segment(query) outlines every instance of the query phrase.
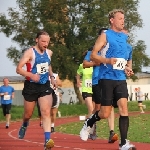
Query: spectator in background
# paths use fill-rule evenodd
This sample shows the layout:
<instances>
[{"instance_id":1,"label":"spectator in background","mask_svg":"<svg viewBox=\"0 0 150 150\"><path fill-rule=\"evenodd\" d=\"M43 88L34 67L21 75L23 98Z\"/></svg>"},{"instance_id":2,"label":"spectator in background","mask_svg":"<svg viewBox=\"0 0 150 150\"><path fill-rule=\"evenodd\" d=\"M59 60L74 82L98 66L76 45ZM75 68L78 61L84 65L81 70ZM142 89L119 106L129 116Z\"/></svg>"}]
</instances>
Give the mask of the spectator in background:
<instances>
[{"instance_id":1,"label":"spectator in background","mask_svg":"<svg viewBox=\"0 0 150 150\"><path fill-rule=\"evenodd\" d=\"M137 89L137 94L138 106L141 112L141 113L145 113L143 109L147 108L145 107L147 106L142 104L142 103L144 99L144 95L145 96L141 90L139 86Z\"/></svg>"},{"instance_id":2,"label":"spectator in background","mask_svg":"<svg viewBox=\"0 0 150 150\"><path fill-rule=\"evenodd\" d=\"M14 88L11 86L9 86L9 80L8 78L4 78L3 80L3 84L0 88L1 103L3 111L3 114L6 118L6 129L8 129L10 124L11 115L10 111L11 111L12 100L14 97Z\"/></svg>"}]
</instances>

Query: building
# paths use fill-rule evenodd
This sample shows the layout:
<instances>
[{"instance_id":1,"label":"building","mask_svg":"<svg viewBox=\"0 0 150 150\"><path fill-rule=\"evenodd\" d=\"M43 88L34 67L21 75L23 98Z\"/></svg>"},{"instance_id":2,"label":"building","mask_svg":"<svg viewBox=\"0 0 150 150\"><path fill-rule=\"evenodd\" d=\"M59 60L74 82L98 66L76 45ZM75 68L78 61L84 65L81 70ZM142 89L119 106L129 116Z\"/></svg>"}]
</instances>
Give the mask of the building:
<instances>
[{"instance_id":1,"label":"building","mask_svg":"<svg viewBox=\"0 0 150 150\"><path fill-rule=\"evenodd\" d=\"M138 79L136 81L132 81L132 79L128 79L127 82L129 94L129 100L136 100L135 93L135 88L140 87L142 92L146 93L145 94L145 100L150 99L150 73L146 72L141 72L143 73L137 73L137 75ZM15 99L13 101L13 105L23 105L23 99L22 95L23 83L25 79L24 77L20 76L0 76L0 85L4 84L3 83L3 78L6 77L9 79L10 83L9 85L13 86L15 90ZM70 81L66 79L65 79L62 84L62 89L64 92L63 96L62 97L62 102L65 103L70 104L68 103L72 102L76 103L78 101L75 93L73 83Z\"/></svg>"}]
</instances>

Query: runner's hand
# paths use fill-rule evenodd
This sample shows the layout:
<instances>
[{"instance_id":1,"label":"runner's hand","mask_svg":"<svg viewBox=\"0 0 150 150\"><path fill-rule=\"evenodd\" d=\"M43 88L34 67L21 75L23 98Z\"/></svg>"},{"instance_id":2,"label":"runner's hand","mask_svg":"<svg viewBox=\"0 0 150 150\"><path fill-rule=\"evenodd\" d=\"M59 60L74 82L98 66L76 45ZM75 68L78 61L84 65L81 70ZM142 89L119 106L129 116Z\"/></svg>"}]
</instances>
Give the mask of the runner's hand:
<instances>
[{"instance_id":1,"label":"runner's hand","mask_svg":"<svg viewBox=\"0 0 150 150\"><path fill-rule=\"evenodd\" d=\"M113 65L116 64L117 60L116 58L106 58L106 63L109 64Z\"/></svg>"},{"instance_id":2,"label":"runner's hand","mask_svg":"<svg viewBox=\"0 0 150 150\"><path fill-rule=\"evenodd\" d=\"M31 78L31 80L35 81L33 82L38 82L40 79L40 75L38 74L32 74L30 78Z\"/></svg>"},{"instance_id":3,"label":"runner's hand","mask_svg":"<svg viewBox=\"0 0 150 150\"><path fill-rule=\"evenodd\" d=\"M8 95L8 92L5 92L4 95Z\"/></svg>"},{"instance_id":4,"label":"runner's hand","mask_svg":"<svg viewBox=\"0 0 150 150\"><path fill-rule=\"evenodd\" d=\"M125 68L125 72L128 77L132 76L134 73L132 69L126 66Z\"/></svg>"}]
</instances>

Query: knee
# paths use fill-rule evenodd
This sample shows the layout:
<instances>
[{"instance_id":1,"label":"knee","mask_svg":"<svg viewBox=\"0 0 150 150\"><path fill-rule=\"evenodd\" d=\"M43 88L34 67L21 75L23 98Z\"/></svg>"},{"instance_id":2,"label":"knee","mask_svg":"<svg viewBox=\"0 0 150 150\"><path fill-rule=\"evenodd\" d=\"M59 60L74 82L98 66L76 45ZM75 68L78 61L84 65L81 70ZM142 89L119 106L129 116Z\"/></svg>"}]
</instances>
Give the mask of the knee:
<instances>
[{"instance_id":1,"label":"knee","mask_svg":"<svg viewBox=\"0 0 150 150\"><path fill-rule=\"evenodd\" d=\"M105 119L109 117L110 113L111 112L100 112L100 117L101 119Z\"/></svg>"},{"instance_id":2,"label":"knee","mask_svg":"<svg viewBox=\"0 0 150 150\"><path fill-rule=\"evenodd\" d=\"M119 109L120 115L125 116L129 115L128 114L128 110L127 106L120 106Z\"/></svg>"},{"instance_id":3,"label":"knee","mask_svg":"<svg viewBox=\"0 0 150 150\"><path fill-rule=\"evenodd\" d=\"M41 113L42 117L50 117L50 113L51 113L49 109L44 109L46 110L41 110Z\"/></svg>"},{"instance_id":4,"label":"knee","mask_svg":"<svg viewBox=\"0 0 150 150\"><path fill-rule=\"evenodd\" d=\"M26 113L24 114L26 115L24 115L26 119L30 119L32 115L32 113L28 113L30 112Z\"/></svg>"},{"instance_id":5,"label":"knee","mask_svg":"<svg viewBox=\"0 0 150 150\"><path fill-rule=\"evenodd\" d=\"M99 111L100 109L100 105L98 105L96 104L94 109L95 111Z\"/></svg>"}]
</instances>

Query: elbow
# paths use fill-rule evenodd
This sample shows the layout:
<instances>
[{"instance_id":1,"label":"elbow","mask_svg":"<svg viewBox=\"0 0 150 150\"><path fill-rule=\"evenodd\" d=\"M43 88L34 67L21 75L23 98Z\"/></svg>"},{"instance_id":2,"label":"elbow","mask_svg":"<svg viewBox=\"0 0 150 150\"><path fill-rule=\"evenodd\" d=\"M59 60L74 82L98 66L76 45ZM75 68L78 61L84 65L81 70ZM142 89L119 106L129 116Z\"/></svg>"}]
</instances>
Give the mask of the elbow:
<instances>
[{"instance_id":1,"label":"elbow","mask_svg":"<svg viewBox=\"0 0 150 150\"><path fill-rule=\"evenodd\" d=\"M17 72L15 73L20 74L20 70L17 66L16 71Z\"/></svg>"},{"instance_id":2,"label":"elbow","mask_svg":"<svg viewBox=\"0 0 150 150\"><path fill-rule=\"evenodd\" d=\"M93 61L94 61L93 53L92 55L91 53L90 60Z\"/></svg>"},{"instance_id":3,"label":"elbow","mask_svg":"<svg viewBox=\"0 0 150 150\"><path fill-rule=\"evenodd\" d=\"M83 68L86 68L86 64L84 62L83 64Z\"/></svg>"}]
</instances>

